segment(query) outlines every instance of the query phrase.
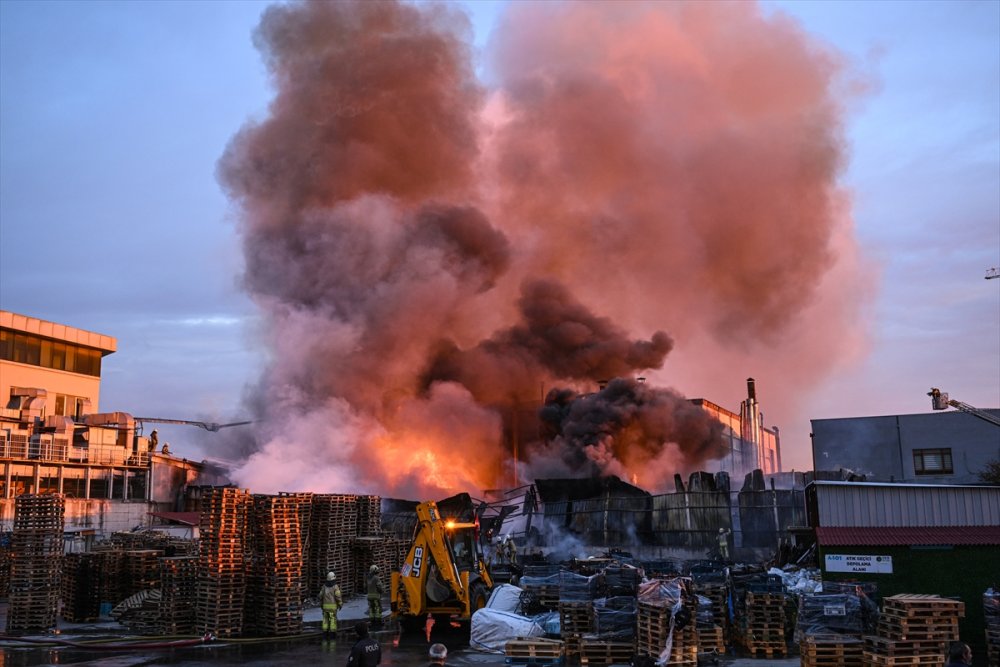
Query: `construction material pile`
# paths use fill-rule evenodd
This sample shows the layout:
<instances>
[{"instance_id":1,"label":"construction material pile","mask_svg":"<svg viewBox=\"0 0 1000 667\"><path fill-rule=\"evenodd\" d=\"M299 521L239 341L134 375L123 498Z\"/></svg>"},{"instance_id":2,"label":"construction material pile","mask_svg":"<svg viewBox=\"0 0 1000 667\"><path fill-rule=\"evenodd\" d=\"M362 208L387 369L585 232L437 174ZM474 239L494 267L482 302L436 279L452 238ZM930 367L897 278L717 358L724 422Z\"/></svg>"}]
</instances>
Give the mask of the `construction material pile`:
<instances>
[{"instance_id":1,"label":"construction material pile","mask_svg":"<svg viewBox=\"0 0 1000 667\"><path fill-rule=\"evenodd\" d=\"M877 635L865 637L863 665L880 667L889 665L918 664L931 667L944 665L949 643L959 639L958 620L965 616L964 602L933 595L900 594L885 598L883 609L878 622Z\"/></svg>"},{"instance_id":2,"label":"construction material pile","mask_svg":"<svg viewBox=\"0 0 1000 667\"><path fill-rule=\"evenodd\" d=\"M21 634L45 631L55 626L60 592L60 577L63 553L63 535L65 503L63 494L23 494L16 497L14 522L11 540L10 596L7 617L7 634Z\"/></svg>"}]
</instances>

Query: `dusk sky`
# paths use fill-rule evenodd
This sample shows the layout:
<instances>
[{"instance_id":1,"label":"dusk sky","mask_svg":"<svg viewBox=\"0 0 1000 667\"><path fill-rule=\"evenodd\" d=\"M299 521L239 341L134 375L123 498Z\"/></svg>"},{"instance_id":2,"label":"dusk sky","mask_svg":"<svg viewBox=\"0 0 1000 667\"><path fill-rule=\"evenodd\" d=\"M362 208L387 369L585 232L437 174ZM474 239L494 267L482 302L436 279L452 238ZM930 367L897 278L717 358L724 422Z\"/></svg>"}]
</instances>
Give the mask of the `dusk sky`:
<instances>
[{"instance_id":1,"label":"dusk sky","mask_svg":"<svg viewBox=\"0 0 1000 667\"><path fill-rule=\"evenodd\" d=\"M143 416L227 422L245 417L240 399L268 357L260 341L259 310L240 287L244 258L236 227L236 211L218 183L217 163L246 121L265 117L274 92L252 35L268 2L43 2L0 1L0 308L117 337L118 351L104 360L101 409ZM932 385L978 408L1000 408L1000 280L983 280L988 269L1000 266L1000 2L798 2L762 2L767 21L785 15L814 40L839 55L846 162L838 176L859 255L853 258L871 291L859 295L856 321L835 323L851 337L850 351L812 383L796 379L796 405L775 404L786 378L751 350L737 362L700 374L696 341L677 334L668 361L653 379L690 397L702 397L738 413L747 377L756 377L766 424L780 427L785 468L810 469L809 419L929 412ZM468 3L478 55L488 51L492 31L508 8L505 2ZM173 426L160 429L176 453L192 458L211 457L212 435ZM494 75L485 58L474 65L487 90Z\"/></svg>"}]
</instances>

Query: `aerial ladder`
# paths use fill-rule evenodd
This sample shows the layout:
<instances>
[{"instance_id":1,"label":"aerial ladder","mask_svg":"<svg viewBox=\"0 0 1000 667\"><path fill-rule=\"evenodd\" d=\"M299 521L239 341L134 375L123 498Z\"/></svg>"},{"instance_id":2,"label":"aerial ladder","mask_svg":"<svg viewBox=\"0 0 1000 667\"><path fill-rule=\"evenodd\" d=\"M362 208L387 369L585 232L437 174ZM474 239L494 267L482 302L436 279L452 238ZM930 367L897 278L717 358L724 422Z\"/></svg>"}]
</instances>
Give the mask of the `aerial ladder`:
<instances>
[{"instance_id":1,"label":"aerial ladder","mask_svg":"<svg viewBox=\"0 0 1000 667\"><path fill-rule=\"evenodd\" d=\"M1000 418L987 411L976 408L966 403L950 399L948 394L940 391L938 388L932 388L928 394L932 399L932 408L935 410L946 410L949 406L984 420L996 426L1000 427Z\"/></svg>"}]
</instances>

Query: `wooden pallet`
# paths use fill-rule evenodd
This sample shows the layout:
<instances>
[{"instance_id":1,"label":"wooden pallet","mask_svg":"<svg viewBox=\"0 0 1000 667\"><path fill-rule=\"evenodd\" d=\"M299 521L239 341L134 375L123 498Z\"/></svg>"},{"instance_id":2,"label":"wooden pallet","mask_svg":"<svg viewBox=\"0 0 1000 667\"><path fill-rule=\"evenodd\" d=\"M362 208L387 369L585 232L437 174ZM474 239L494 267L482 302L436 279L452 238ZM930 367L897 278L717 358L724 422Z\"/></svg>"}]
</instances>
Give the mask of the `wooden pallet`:
<instances>
[{"instance_id":1,"label":"wooden pallet","mask_svg":"<svg viewBox=\"0 0 1000 667\"><path fill-rule=\"evenodd\" d=\"M944 654L934 655L892 656L885 656L868 651L864 651L863 655L862 664L865 667L942 667L945 663Z\"/></svg>"},{"instance_id":2,"label":"wooden pallet","mask_svg":"<svg viewBox=\"0 0 1000 667\"><path fill-rule=\"evenodd\" d=\"M802 667L858 667L861 663L863 656L863 643L859 638L840 635L812 635L804 638L800 643L800 650Z\"/></svg>"},{"instance_id":3,"label":"wooden pallet","mask_svg":"<svg viewBox=\"0 0 1000 667\"><path fill-rule=\"evenodd\" d=\"M564 657L564 641L544 638L517 638L507 642L504 649L505 657L514 658L560 660Z\"/></svg>"},{"instance_id":4,"label":"wooden pallet","mask_svg":"<svg viewBox=\"0 0 1000 667\"><path fill-rule=\"evenodd\" d=\"M597 665L628 664L636 653L636 648L633 642L610 641L593 638L582 638L580 644L580 665Z\"/></svg>"}]
</instances>

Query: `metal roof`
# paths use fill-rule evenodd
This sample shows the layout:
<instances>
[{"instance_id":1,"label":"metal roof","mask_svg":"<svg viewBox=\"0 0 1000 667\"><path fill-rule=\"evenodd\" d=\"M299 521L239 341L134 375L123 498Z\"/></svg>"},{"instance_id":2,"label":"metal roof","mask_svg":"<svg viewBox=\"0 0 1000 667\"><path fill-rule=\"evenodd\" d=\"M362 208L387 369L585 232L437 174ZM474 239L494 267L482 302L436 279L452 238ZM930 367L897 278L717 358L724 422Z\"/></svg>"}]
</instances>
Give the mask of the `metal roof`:
<instances>
[{"instance_id":1,"label":"metal roof","mask_svg":"<svg viewBox=\"0 0 1000 667\"><path fill-rule=\"evenodd\" d=\"M1000 526L953 526L949 527L894 527L888 528L858 527L818 527L816 531L818 543L822 546L903 546L924 545L928 546L945 545L1000 545Z\"/></svg>"},{"instance_id":2,"label":"metal roof","mask_svg":"<svg viewBox=\"0 0 1000 667\"><path fill-rule=\"evenodd\" d=\"M967 486L817 482L807 488L807 502L811 525L826 527L918 527L1000 526L1000 487L982 486Z\"/></svg>"}]
</instances>

